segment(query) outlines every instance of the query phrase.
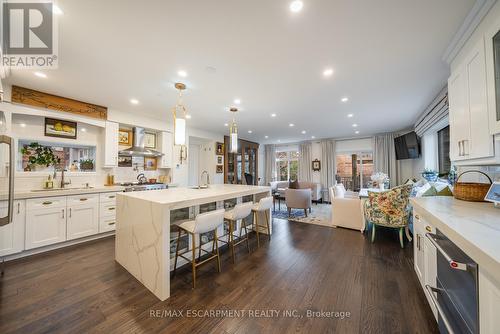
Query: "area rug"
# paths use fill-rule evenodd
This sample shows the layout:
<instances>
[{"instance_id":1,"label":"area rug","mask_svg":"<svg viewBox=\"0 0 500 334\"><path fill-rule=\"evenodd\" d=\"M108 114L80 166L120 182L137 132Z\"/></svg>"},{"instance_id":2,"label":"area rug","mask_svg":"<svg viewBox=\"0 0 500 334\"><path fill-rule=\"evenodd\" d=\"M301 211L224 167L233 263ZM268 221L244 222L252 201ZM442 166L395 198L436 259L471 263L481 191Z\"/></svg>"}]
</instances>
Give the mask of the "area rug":
<instances>
[{"instance_id":1,"label":"area rug","mask_svg":"<svg viewBox=\"0 0 500 334\"><path fill-rule=\"evenodd\" d=\"M333 227L331 220L331 204L313 204L311 213L308 212L308 217L305 217L303 209L292 209L291 212L290 217L288 217L288 213L286 205L281 204L281 210L273 211L273 218L284 219L291 221L318 225L325 226Z\"/></svg>"}]
</instances>

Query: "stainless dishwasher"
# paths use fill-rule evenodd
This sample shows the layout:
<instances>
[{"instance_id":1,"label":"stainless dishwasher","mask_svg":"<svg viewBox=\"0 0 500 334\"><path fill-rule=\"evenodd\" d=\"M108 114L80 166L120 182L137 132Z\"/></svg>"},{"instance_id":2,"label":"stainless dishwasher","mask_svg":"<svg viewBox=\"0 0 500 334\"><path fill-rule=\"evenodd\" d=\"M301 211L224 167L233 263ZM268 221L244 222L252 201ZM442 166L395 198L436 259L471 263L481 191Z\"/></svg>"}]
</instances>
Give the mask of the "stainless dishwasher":
<instances>
[{"instance_id":1,"label":"stainless dishwasher","mask_svg":"<svg viewBox=\"0 0 500 334\"><path fill-rule=\"evenodd\" d=\"M475 334L479 333L478 272L478 265L457 246L437 229L435 234L427 233L426 236L437 249L437 278L435 287L426 284L426 289L430 292L431 298L439 313L438 322L441 333L470 333Z\"/></svg>"}]
</instances>

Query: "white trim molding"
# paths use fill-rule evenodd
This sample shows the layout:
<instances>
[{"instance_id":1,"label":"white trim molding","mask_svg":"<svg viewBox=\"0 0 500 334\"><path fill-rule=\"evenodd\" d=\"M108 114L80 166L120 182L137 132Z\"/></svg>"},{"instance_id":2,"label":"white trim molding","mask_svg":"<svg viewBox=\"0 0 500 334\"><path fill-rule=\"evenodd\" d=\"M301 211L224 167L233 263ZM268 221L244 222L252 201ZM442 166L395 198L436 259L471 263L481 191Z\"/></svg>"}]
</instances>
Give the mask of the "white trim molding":
<instances>
[{"instance_id":1,"label":"white trim molding","mask_svg":"<svg viewBox=\"0 0 500 334\"><path fill-rule=\"evenodd\" d=\"M465 44L482 20L497 1L498 0L477 0L476 2L453 38L442 57L442 60L449 64L450 64Z\"/></svg>"}]
</instances>

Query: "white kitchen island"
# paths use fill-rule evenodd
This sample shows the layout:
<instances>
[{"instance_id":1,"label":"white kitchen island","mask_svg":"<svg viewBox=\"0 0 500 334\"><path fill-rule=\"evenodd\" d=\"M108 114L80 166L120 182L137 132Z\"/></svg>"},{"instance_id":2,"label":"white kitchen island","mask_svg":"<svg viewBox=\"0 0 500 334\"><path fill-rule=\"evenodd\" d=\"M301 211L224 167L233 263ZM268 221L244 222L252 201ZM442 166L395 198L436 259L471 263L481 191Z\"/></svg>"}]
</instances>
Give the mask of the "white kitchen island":
<instances>
[{"instance_id":1,"label":"white kitchen island","mask_svg":"<svg viewBox=\"0 0 500 334\"><path fill-rule=\"evenodd\" d=\"M171 225L177 224L186 219L193 219L198 212L228 207L228 202L239 203L245 200L257 201L261 198L271 195L271 187L222 184L218 185L212 185L207 189L179 188L149 191L122 193L118 194L117 201L115 259L147 288L162 301L170 297L171 247ZM176 218L178 214L185 212L187 216L180 219ZM259 222L266 218L258 216ZM210 249L211 243L204 246ZM268 216L272 219L271 210Z\"/></svg>"}]
</instances>

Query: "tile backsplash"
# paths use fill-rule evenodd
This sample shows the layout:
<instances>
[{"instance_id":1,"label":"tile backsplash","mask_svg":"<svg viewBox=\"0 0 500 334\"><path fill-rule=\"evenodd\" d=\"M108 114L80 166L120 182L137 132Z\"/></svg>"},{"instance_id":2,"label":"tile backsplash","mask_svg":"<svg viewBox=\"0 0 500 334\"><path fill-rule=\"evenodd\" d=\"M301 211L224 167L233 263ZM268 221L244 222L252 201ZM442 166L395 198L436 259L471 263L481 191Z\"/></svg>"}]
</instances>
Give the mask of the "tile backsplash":
<instances>
[{"instance_id":1,"label":"tile backsplash","mask_svg":"<svg viewBox=\"0 0 500 334\"><path fill-rule=\"evenodd\" d=\"M467 171L471 171L475 170L480 171L486 174L490 177L492 181L500 181L500 166L461 166L457 168L458 170L458 176L462 173ZM487 178L479 173L467 173L460 178L460 181L465 182L477 182L486 183L488 182Z\"/></svg>"}]
</instances>

